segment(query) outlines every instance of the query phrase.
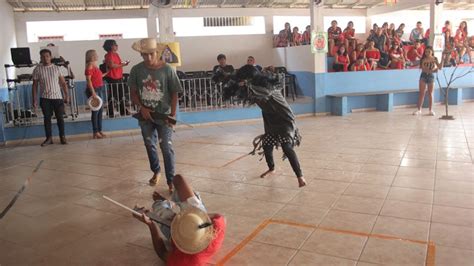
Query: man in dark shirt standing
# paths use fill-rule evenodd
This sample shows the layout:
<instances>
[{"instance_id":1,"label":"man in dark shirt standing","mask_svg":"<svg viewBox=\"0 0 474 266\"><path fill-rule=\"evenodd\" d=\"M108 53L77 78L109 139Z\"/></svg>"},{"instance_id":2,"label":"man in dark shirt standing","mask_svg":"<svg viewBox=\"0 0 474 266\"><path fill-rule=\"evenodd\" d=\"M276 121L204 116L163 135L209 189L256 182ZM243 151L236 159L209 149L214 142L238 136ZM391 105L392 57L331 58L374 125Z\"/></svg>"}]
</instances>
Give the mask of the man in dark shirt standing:
<instances>
[{"instance_id":1,"label":"man in dark shirt standing","mask_svg":"<svg viewBox=\"0 0 474 266\"><path fill-rule=\"evenodd\" d=\"M219 54L217 57L218 65L214 66L213 71L213 80L216 82L227 82L230 78L230 77L234 72L234 67L231 65L227 65L226 62L226 56L223 54Z\"/></svg>"},{"instance_id":2,"label":"man in dark shirt standing","mask_svg":"<svg viewBox=\"0 0 474 266\"><path fill-rule=\"evenodd\" d=\"M383 29L381 28L377 28L376 33L376 34L371 36L368 41L372 41L375 43L375 47L380 50L381 58L379 62L379 65L383 67L387 67L389 63L389 56L386 49L387 39L385 35L383 33Z\"/></svg>"},{"instance_id":3,"label":"man in dark shirt standing","mask_svg":"<svg viewBox=\"0 0 474 266\"><path fill-rule=\"evenodd\" d=\"M376 34L372 35L369 40L370 40L374 41L375 45L376 48L379 49L380 52L386 53L386 37L383 33L382 28L378 28L376 31Z\"/></svg>"}]
</instances>

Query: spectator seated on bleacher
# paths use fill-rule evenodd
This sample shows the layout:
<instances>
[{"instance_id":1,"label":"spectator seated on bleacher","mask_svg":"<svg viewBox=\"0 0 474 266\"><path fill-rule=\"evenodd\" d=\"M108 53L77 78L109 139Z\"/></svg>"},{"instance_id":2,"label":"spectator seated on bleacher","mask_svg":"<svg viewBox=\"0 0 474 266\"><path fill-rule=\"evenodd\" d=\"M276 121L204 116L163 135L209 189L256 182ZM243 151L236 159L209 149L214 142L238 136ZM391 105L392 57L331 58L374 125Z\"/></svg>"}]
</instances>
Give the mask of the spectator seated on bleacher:
<instances>
[{"instance_id":1,"label":"spectator seated on bleacher","mask_svg":"<svg viewBox=\"0 0 474 266\"><path fill-rule=\"evenodd\" d=\"M454 66L458 65L460 60L459 59L459 54L457 50L454 45L454 41L453 38L450 38L446 43L443 52L443 66L447 67Z\"/></svg>"},{"instance_id":2,"label":"spectator seated on bleacher","mask_svg":"<svg viewBox=\"0 0 474 266\"><path fill-rule=\"evenodd\" d=\"M360 57L360 59L359 57L353 65L352 63L351 70L352 71L366 71L370 70L370 65L364 58Z\"/></svg>"},{"instance_id":3,"label":"spectator seated on bleacher","mask_svg":"<svg viewBox=\"0 0 474 266\"><path fill-rule=\"evenodd\" d=\"M346 72L348 71L348 67L350 62L349 57L344 46L342 45L341 45L335 57L334 65L333 66L333 70L336 72Z\"/></svg>"},{"instance_id":4,"label":"spectator seated on bleacher","mask_svg":"<svg viewBox=\"0 0 474 266\"><path fill-rule=\"evenodd\" d=\"M290 23L286 22L284 26L284 29L280 31L278 35L275 39L275 47L287 47L292 43L293 35L291 31L291 28Z\"/></svg>"},{"instance_id":5,"label":"spectator seated on bleacher","mask_svg":"<svg viewBox=\"0 0 474 266\"><path fill-rule=\"evenodd\" d=\"M338 24L336 20L331 21L331 27L329 27L327 31L328 33L328 43L329 53L333 52L333 48L336 46L339 46L344 43L344 36L343 36L341 28L337 26ZM335 56L335 54L330 54L330 56Z\"/></svg>"},{"instance_id":6,"label":"spectator seated on bleacher","mask_svg":"<svg viewBox=\"0 0 474 266\"><path fill-rule=\"evenodd\" d=\"M366 55L365 48L363 44L359 43L358 45L357 43L356 49L354 49L351 53L350 59L350 63L351 65L356 63L357 60L361 58L364 59L365 63L367 61L366 59Z\"/></svg>"},{"instance_id":7,"label":"spectator seated on bleacher","mask_svg":"<svg viewBox=\"0 0 474 266\"><path fill-rule=\"evenodd\" d=\"M424 52L424 46L422 46L420 42L415 42L415 44L411 46L407 46L407 59L408 59L411 66L418 66L420 63L420 59L421 59Z\"/></svg>"},{"instance_id":8,"label":"spectator seated on bleacher","mask_svg":"<svg viewBox=\"0 0 474 266\"><path fill-rule=\"evenodd\" d=\"M390 68L393 69L404 69L405 65L405 59L403 50L399 45L399 44L394 42L391 47L389 51L390 61Z\"/></svg>"},{"instance_id":9,"label":"spectator seated on bleacher","mask_svg":"<svg viewBox=\"0 0 474 266\"><path fill-rule=\"evenodd\" d=\"M354 25L352 21L349 21L346 28L344 29L343 34L344 40L344 44L346 48L346 50L349 50L349 46L351 49L351 51L355 49L356 48L357 40L355 37L355 32Z\"/></svg>"},{"instance_id":10,"label":"spectator seated on bleacher","mask_svg":"<svg viewBox=\"0 0 474 266\"><path fill-rule=\"evenodd\" d=\"M293 29L292 36L292 41L290 45L291 46L300 46L302 41L302 34L299 33L299 29L298 27L294 27Z\"/></svg>"},{"instance_id":11,"label":"spectator seated on bleacher","mask_svg":"<svg viewBox=\"0 0 474 266\"><path fill-rule=\"evenodd\" d=\"M472 36L468 39L467 47L468 45L468 51L470 59L470 63L473 64L474 62L474 35Z\"/></svg>"},{"instance_id":12,"label":"spectator seated on bleacher","mask_svg":"<svg viewBox=\"0 0 474 266\"><path fill-rule=\"evenodd\" d=\"M311 27L309 24L306 28L306 29L302 36L302 45L309 45L311 42Z\"/></svg>"},{"instance_id":13,"label":"spectator seated on bleacher","mask_svg":"<svg viewBox=\"0 0 474 266\"><path fill-rule=\"evenodd\" d=\"M461 64L465 62L470 64L470 58L467 60L464 57L466 53L470 57L470 54L467 53L468 50L468 42L467 38L468 34L467 29L467 23L466 21L462 21L459 26L460 27L456 30L456 34L454 38L454 43L459 55L459 61Z\"/></svg>"},{"instance_id":14,"label":"spectator seated on bleacher","mask_svg":"<svg viewBox=\"0 0 474 266\"><path fill-rule=\"evenodd\" d=\"M374 41L370 40L368 44L368 47L365 52L367 60L370 65L371 70L376 70L377 67L380 60L381 56L379 49L375 48L375 44Z\"/></svg>"}]
</instances>

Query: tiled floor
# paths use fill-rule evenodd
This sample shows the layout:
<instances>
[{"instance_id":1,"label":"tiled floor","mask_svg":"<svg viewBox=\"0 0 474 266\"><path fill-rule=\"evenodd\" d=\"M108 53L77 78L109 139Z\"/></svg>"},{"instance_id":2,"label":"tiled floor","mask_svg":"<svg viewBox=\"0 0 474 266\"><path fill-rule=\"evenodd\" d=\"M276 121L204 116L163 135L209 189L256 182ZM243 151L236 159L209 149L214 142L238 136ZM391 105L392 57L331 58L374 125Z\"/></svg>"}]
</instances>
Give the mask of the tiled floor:
<instances>
[{"instance_id":1,"label":"tiled floor","mask_svg":"<svg viewBox=\"0 0 474 266\"><path fill-rule=\"evenodd\" d=\"M213 264L228 258L227 265L370 265L379 264L424 265L427 258L433 259L436 265L474 265L474 103L465 103L462 108L450 107L457 120L444 121L428 116L413 117L410 109L399 109L392 113L380 112L353 113L346 117L306 117L297 119L304 141L297 150L308 185L300 190L287 161L277 161L278 174L264 179L258 177L266 169L265 163L255 156L248 156L229 164L233 160L251 151L251 140L262 131L261 121L177 129L174 143L177 160L177 172L183 174L201 194L209 210L226 215L228 228L223 248L213 259ZM0 265L164 265L154 253L147 228L124 211L101 198L104 194L130 206L135 204L150 205L153 188L147 185L150 174L141 136L136 133L123 136L116 136L100 140L71 138L68 146L54 145L43 148L26 140L23 145L0 149L0 211L5 207L41 159L45 161L33 177L31 183L5 218L0 221ZM289 221L296 224L269 224L247 243L247 238L266 219ZM429 240L435 243L435 251L431 258L427 249ZM161 179L156 189L165 195L165 181ZM232 257L226 255L238 246L243 247ZM437 105L439 114L443 108Z\"/></svg>"}]
</instances>

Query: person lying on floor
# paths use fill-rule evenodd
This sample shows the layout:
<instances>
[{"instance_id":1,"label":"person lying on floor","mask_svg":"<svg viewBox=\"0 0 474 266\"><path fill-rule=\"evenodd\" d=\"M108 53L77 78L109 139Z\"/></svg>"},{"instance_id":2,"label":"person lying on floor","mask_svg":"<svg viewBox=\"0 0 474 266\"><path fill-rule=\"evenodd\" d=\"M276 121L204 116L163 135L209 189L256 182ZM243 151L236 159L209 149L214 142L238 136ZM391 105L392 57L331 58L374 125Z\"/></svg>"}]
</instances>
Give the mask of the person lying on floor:
<instances>
[{"instance_id":1,"label":"person lying on floor","mask_svg":"<svg viewBox=\"0 0 474 266\"><path fill-rule=\"evenodd\" d=\"M142 216L134 215L133 216L148 226L150 231L155 253L168 265L205 265L217 251L221 248L224 238L226 227L226 222L224 216L217 214L208 214L198 192L193 191L191 187L181 175L176 175L173 179L173 184L175 188L169 200L165 199L159 193L155 191L152 196L154 202L151 210L136 207L135 209L142 212ZM152 220L160 221L159 225Z\"/></svg>"}]
</instances>

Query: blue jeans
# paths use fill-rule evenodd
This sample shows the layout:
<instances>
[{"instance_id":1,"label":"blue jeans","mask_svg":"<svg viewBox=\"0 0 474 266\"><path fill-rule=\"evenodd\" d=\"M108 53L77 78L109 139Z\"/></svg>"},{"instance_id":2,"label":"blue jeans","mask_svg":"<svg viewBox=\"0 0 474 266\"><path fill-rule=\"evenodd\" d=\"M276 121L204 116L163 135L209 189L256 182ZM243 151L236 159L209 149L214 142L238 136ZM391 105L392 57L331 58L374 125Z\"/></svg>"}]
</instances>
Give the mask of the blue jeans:
<instances>
[{"instance_id":1,"label":"blue jeans","mask_svg":"<svg viewBox=\"0 0 474 266\"><path fill-rule=\"evenodd\" d=\"M151 170L155 174L160 172L161 168L157 151L157 144L159 143L162 154L164 159L166 179L168 184L172 183L175 172L175 156L174 151L172 145L172 135L173 129L165 125L158 125L146 120L142 120L144 121L139 121L144 142L146 148Z\"/></svg>"},{"instance_id":2,"label":"blue jeans","mask_svg":"<svg viewBox=\"0 0 474 266\"><path fill-rule=\"evenodd\" d=\"M91 114L91 119L93 131L94 134L98 132L102 132L102 123L103 107L104 105L106 100L105 95L105 89L103 85L101 88L95 89L96 95L100 97L102 99L103 103L102 107L97 111L92 111ZM88 98L92 95L89 90L90 89L86 89L86 94Z\"/></svg>"}]
</instances>

